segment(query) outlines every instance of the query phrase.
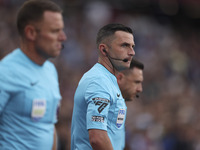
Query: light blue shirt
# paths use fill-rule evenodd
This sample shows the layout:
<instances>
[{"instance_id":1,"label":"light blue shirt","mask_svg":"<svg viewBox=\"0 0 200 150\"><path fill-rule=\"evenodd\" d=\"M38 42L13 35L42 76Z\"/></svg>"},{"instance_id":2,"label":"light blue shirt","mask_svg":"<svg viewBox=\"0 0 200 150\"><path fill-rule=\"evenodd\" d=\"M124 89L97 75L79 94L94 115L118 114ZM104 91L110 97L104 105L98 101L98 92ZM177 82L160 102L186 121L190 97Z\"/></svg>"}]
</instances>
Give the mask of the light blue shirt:
<instances>
[{"instance_id":1,"label":"light blue shirt","mask_svg":"<svg viewBox=\"0 0 200 150\"><path fill-rule=\"evenodd\" d=\"M52 150L53 141L54 125L57 121L57 110L60 102L61 96L59 90L59 88L57 76L57 72L54 66L51 62L47 61L41 66L38 65L31 61L20 49L16 49L11 53L4 58L0 63L0 149L3 150Z\"/></svg>"},{"instance_id":2,"label":"light blue shirt","mask_svg":"<svg viewBox=\"0 0 200 150\"><path fill-rule=\"evenodd\" d=\"M127 108L124 100L118 86L116 77L108 71L105 67L98 63L97 63L86 73L85 73L80 81L75 93L74 100L74 104L72 120L71 133L71 150L92 150L89 140L88 129L98 129L107 131L109 137L113 146L114 150L120 150L124 149L125 143L124 137L124 133L126 113Z\"/></svg>"}]
</instances>

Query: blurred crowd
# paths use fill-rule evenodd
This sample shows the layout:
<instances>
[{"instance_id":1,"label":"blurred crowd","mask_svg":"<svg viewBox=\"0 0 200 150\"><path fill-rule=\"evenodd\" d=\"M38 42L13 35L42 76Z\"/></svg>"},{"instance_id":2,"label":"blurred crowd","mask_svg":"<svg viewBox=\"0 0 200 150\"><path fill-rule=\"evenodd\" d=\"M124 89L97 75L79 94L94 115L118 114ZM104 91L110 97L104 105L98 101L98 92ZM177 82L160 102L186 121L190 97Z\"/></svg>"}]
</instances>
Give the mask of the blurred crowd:
<instances>
[{"instance_id":1,"label":"blurred crowd","mask_svg":"<svg viewBox=\"0 0 200 150\"><path fill-rule=\"evenodd\" d=\"M138 12L126 11L120 7L115 9L111 4L101 1L87 1L84 5L79 1L66 1L58 0L57 3L62 6L64 11L65 31L67 35L67 40L64 44L64 48L59 57L51 60L56 66L58 71L62 101L59 119L58 123L56 124L59 142L59 150L70 150L70 139L71 121L73 105L73 98L78 82L85 71L86 71L97 62L97 49L95 44L95 40L98 29L105 24L113 22L118 22L131 27L134 31L136 58L145 64L144 74L143 93L141 93L139 98L131 102L127 102L128 111L126 122L126 150L200 150L200 69L200 26L199 28L183 19L177 20L173 22L167 16L156 16ZM0 0L0 59L20 45L15 23L16 12L23 0L16 1L8 0Z\"/></svg>"}]
</instances>

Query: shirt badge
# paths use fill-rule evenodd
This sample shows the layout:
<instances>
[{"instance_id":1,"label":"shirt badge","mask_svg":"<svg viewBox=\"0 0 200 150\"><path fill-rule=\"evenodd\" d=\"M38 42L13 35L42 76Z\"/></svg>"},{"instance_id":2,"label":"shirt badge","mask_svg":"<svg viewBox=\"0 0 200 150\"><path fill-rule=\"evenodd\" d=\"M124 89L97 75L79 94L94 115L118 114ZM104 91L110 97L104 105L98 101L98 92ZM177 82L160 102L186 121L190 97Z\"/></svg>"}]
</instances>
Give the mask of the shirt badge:
<instances>
[{"instance_id":1,"label":"shirt badge","mask_svg":"<svg viewBox=\"0 0 200 150\"><path fill-rule=\"evenodd\" d=\"M124 109L120 109L118 113L117 120L116 124L119 129L121 127L123 123L125 118L126 110Z\"/></svg>"},{"instance_id":2,"label":"shirt badge","mask_svg":"<svg viewBox=\"0 0 200 150\"><path fill-rule=\"evenodd\" d=\"M43 117L46 111L46 100L42 99L34 99L33 102L32 107L32 111L31 116L34 121L37 121Z\"/></svg>"}]
</instances>

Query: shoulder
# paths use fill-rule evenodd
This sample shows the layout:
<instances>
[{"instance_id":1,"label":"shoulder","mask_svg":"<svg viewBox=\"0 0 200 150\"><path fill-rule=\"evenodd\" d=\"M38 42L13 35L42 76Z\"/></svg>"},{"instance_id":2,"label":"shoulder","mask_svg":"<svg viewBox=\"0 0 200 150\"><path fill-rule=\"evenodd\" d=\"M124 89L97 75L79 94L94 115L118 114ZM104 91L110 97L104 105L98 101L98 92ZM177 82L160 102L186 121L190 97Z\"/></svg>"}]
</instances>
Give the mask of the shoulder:
<instances>
[{"instance_id":1,"label":"shoulder","mask_svg":"<svg viewBox=\"0 0 200 150\"><path fill-rule=\"evenodd\" d=\"M82 78L79 84L79 86L87 88L86 89L86 91L90 93L90 92L94 93L96 92L100 93L98 92L110 93L113 88L114 88L114 84L112 82L109 77L102 73L94 72L87 72Z\"/></svg>"},{"instance_id":2,"label":"shoulder","mask_svg":"<svg viewBox=\"0 0 200 150\"><path fill-rule=\"evenodd\" d=\"M25 83L21 81L22 77L24 81L26 79L24 78L20 75L22 73L20 73L15 69L10 67L10 66L2 64L2 62L0 62L0 87L7 90L11 90L15 89L17 90L19 88L18 85Z\"/></svg>"},{"instance_id":3,"label":"shoulder","mask_svg":"<svg viewBox=\"0 0 200 150\"><path fill-rule=\"evenodd\" d=\"M2 81L6 84L20 85L23 84L26 80L30 79L32 74L30 64L28 61L26 61L25 57L21 51L19 50L21 49L15 49L15 50L3 58L0 62L0 79L1 83Z\"/></svg>"},{"instance_id":4,"label":"shoulder","mask_svg":"<svg viewBox=\"0 0 200 150\"><path fill-rule=\"evenodd\" d=\"M81 80L81 82L87 82L91 84L93 83L101 85L103 85L107 84L111 82L108 76L104 73L98 70L90 69L89 71L84 74Z\"/></svg>"},{"instance_id":5,"label":"shoulder","mask_svg":"<svg viewBox=\"0 0 200 150\"><path fill-rule=\"evenodd\" d=\"M4 79L3 78L5 79L9 77L13 78L18 71L16 70L17 68L16 66L18 65L12 61L8 61L11 60L12 60L10 56L11 55L7 56L2 60L0 62L0 79Z\"/></svg>"},{"instance_id":6,"label":"shoulder","mask_svg":"<svg viewBox=\"0 0 200 150\"><path fill-rule=\"evenodd\" d=\"M5 56L0 62L0 66L9 66L11 64L15 64L13 62L17 60L19 58L15 55L17 55L17 50L15 50Z\"/></svg>"},{"instance_id":7,"label":"shoulder","mask_svg":"<svg viewBox=\"0 0 200 150\"><path fill-rule=\"evenodd\" d=\"M7 67L8 69L5 70L11 70L13 72L19 72L24 68L22 67L26 68L26 67L29 63L25 57L25 53L24 55L23 53L19 48L14 50L13 51L4 57L0 62L0 66L1 66L5 68Z\"/></svg>"}]
</instances>

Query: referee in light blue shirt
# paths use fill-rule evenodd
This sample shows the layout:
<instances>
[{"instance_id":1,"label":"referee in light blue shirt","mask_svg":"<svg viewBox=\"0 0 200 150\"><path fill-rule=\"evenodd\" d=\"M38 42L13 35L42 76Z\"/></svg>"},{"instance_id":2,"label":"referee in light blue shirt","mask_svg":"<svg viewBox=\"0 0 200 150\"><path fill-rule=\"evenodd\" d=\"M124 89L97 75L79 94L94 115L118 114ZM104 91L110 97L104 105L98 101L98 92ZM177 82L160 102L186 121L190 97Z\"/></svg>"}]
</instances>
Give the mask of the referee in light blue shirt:
<instances>
[{"instance_id":1,"label":"referee in light blue shirt","mask_svg":"<svg viewBox=\"0 0 200 150\"><path fill-rule=\"evenodd\" d=\"M92 148L89 143L88 129L96 129L103 130L107 131L110 139L113 144L115 150L120 147L122 149L124 145L123 141L121 137L124 133L124 125L126 113L126 106L124 100L118 87L116 77L111 73L103 66L101 64L97 63L92 69L83 76L76 91L74 105L72 125L72 147L76 147L78 150L84 149L88 150ZM117 121L117 119L120 119L119 111L124 111L124 114L121 115L122 120ZM85 90L85 93L81 92Z\"/></svg>"},{"instance_id":2,"label":"referee in light blue shirt","mask_svg":"<svg viewBox=\"0 0 200 150\"><path fill-rule=\"evenodd\" d=\"M106 150L123 150L125 145L125 135L124 137L125 128L126 108L127 108L117 83L116 74L119 71L129 68L132 57L135 53L133 49L134 46L133 33L131 29L121 24L108 24L100 29L97 36L97 45L99 52L99 57L98 61L89 71L84 74L79 83L75 93L74 100L74 104L72 120L71 131L71 150L93 150L97 149Z\"/></svg>"},{"instance_id":3,"label":"referee in light blue shirt","mask_svg":"<svg viewBox=\"0 0 200 150\"><path fill-rule=\"evenodd\" d=\"M55 141L55 129L54 125L57 121L57 112L59 108L61 97L59 90L57 71L54 65L46 59L58 56L62 47L62 43L66 38L62 28L64 27L62 17L61 10L54 2L43 0L31 0L25 2L19 11L17 19L17 25L21 40L20 43L20 48L15 49L14 51L3 58L0 62L0 150L51 150L56 148Z\"/></svg>"}]
</instances>

